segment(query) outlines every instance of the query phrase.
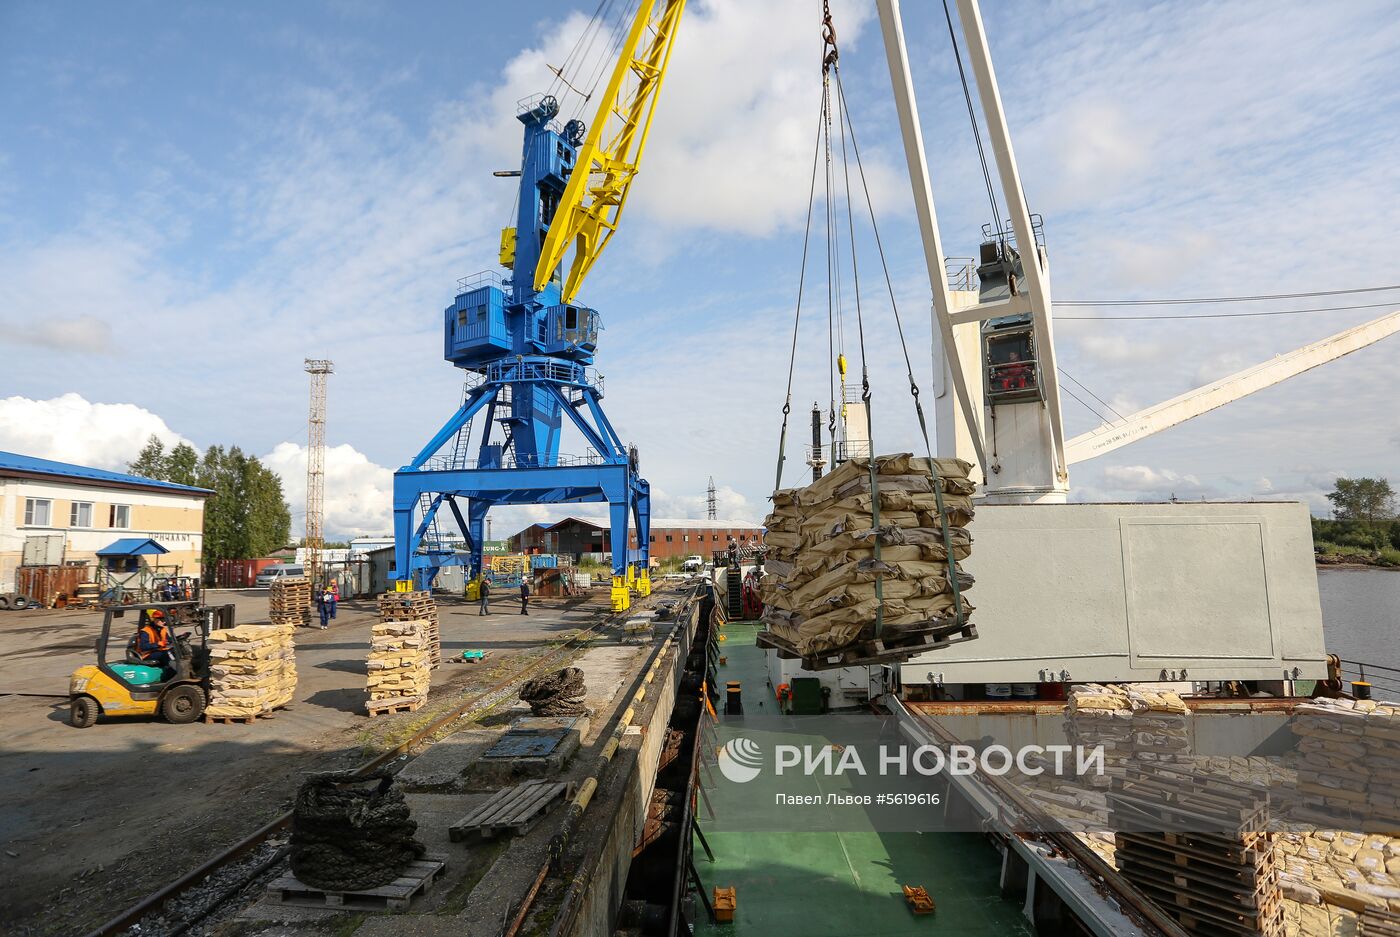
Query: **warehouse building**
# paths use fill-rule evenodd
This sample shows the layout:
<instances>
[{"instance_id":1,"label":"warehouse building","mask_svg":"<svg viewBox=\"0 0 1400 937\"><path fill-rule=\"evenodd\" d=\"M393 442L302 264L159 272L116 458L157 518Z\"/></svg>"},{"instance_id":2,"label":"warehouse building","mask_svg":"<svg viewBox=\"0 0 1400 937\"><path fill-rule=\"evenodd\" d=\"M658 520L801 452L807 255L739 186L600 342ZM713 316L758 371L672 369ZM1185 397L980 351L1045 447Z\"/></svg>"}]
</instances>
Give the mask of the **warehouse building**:
<instances>
[{"instance_id":1,"label":"warehouse building","mask_svg":"<svg viewBox=\"0 0 1400 937\"><path fill-rule=\"evenodd\" d=\"M19 565L87 564L124 572L140 564L178 567L182 576L200 575L205 500L212 492L204 489L0 451L0 590L12 582Z\"/></svg>"},{"instance_id":2,"label":"warehouse building","mask_svg":"<svg viewBox=\"0 0 1400 937\"><path fill-rule=\"evenodd\" d=\"M698 554L708 559L712 552L727 549L729 543L754 544L762 541L762 526L747 521L652 518L650 534L650 557L661 560ZM576 558L583 555L609 553L612 549L609 522L601 518L571 516L554 523L532 525L509 538L512 552L559 554ZM631 532L629 548L637 549L636 530Z\"/></svg>"}]
</instances>

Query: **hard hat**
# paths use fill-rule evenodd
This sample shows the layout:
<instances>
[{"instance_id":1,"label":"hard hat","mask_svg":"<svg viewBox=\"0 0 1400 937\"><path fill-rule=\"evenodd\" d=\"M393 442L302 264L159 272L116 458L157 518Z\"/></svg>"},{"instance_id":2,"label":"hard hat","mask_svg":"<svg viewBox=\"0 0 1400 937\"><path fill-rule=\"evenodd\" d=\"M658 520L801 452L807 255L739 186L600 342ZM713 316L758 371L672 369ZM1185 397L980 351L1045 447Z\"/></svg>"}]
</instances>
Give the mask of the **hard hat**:
<instances>
[{"instance_id":1,"label":"hard hat","mask_svg":"<svg viewBox=\"0 0 1400 937\"><path fill-rule=\"evenodd\" d=\"M159 609L150 610L149 617L153 619L162 619L165 617L165 613Z\"/></svg>"}]
</instances>

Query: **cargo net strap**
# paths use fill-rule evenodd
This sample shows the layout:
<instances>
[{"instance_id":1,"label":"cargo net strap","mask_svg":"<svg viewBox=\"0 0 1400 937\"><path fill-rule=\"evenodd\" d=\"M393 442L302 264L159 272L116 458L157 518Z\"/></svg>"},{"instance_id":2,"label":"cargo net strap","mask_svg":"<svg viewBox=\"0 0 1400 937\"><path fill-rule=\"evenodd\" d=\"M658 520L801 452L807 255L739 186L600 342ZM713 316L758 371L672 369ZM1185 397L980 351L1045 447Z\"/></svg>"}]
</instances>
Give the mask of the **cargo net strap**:
<instances>
[{"instance_id":1,"label":"cargo net strap","mask_svg":"<svg viewBox=\"0 0 1400 937\"><path fill-rule=\"evenodd\" d=\"M571 667L524 682L519 693L519 698L529 704L533 715L538 716L583 715L586 711L585 701L586 687L582 670Z\"/></svg>"},{"instance_id":2,"label":"cargo net strap","mask_svg":"<svg viewBox=\"0 0 1400 937\"><path fill-rule=\"evenodd\" d=\"M328 891L359 891L392 883L411 862L425 854L425 846L414 839L416 827L402 793L393 787L393 776L382 772L359 777L352 772L311 774L298 791L294 811L290 861L292 873L304 884Z\"/></svg>"},{"instance_id":3,"label":"cargo net strap","mask_svg":"<svg viewBox=\"0 0 1400 937\"><path fill-rule=\"evenodd\" d=\"M844 202L847 240L861 366L861 398L865 406L865 427L869 448L873 527L880 528L878 475L873 434L873 409L865 343L849 159L854 158L863 197L903 355L909 390L932 471L957 625L963 625L966 617L954 552L950 521L943 501L941 472L931 450L926 420L893 289L891 277L841 79L835 29L828 5L824 3L822 27L822 88L801 263L775 477L774 493L781 489L796 356L811 237L816 184L822 154L824 159L827 292L829 405L828 428L833 455L836 450L837 400L836 390L838 373L844 410L847 368L844 341L840 202ZM878 574L874 582L877 604L874 634L881 635L884 617L883 580ZM839 136L840 176L833 157L832 122L834 112ZM875 560L880 562L880 538L874 541Z\"/></svg>"}]
</instances>

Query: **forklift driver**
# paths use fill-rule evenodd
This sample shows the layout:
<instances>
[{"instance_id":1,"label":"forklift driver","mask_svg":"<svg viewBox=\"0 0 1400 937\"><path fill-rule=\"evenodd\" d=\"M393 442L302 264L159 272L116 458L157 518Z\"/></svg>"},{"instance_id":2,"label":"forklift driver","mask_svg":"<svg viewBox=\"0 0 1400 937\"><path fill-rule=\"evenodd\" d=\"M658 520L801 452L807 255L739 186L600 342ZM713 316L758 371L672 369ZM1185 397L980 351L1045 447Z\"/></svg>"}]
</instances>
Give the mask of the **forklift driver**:
<instances>
[{"instance_id":1,"label":"forklift driver","mask_svg":"<svg viewBox=\"0 0 1400 937\"><path fill-rule=\"evenodd\" d=\"M135 637L135 654L141 664L168 669L172 667L171 651L172 639L170 630L165 621L165 613L157 608L148 613L142 613L145 620L139 628Z\"/></svg>"}]
</instances>

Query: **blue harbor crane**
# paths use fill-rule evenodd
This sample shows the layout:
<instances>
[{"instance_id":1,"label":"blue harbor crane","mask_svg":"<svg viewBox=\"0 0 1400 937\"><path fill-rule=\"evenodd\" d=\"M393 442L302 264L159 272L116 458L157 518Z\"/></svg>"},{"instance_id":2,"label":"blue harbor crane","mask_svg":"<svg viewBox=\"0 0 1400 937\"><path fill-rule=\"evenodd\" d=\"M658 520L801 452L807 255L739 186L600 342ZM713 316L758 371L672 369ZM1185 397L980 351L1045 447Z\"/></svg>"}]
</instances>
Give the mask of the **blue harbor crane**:
<instances>
[{"instance_id":1,"label":"blue harbor crane","mask_svg":"<svg viewBox=\"0 0 1400 937\"><path fill-rule=\"evenodd\" d=\"M630 26L592 128L575 119L558 125L559 102L545 93L521 101L518 117L524 129L516 224L503 230L499 260L510 276L490 271L460 280L454 301L444 311L444 358L469 373L462 405L410 462L395 473L393 496L395 545L393 579L398 590L428 589L442 567L462 564L473 578L481 574L485 518L495 505L608 502L612 561L611 605L616 612L629 608L632 594L649 595L650 486L640 475L637 450L624 444L602 408L603 383L593 367L602 317L574 299L585 275L613 233L638 165L685 0L643 0ZM561 433L566 423L578 429L588 448L583 455L561 455ZM444 507L463 533L462 548L448 543L441 532ZM472 459L473 424L482 423Z\"/></svg>"}]
</instances>

